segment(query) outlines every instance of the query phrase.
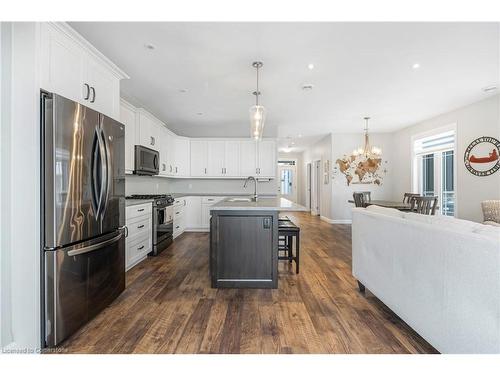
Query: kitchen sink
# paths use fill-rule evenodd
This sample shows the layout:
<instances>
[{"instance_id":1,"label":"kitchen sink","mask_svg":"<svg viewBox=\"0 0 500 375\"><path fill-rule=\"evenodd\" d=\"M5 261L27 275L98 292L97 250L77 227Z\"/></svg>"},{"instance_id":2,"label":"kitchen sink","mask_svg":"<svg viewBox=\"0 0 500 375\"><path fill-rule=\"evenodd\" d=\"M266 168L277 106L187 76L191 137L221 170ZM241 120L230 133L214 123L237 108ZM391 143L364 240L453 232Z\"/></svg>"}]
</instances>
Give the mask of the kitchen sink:
<instances>
[{"instance_id":1,"label":"kitchen sink","mask_svg":"<svg viewBox=\"0 0 500 375\"><path fill-rule=\"evenodd\" d=\"M226 201L231 202L251 202L256 201L252 198L240 197L236 197L234 198L230 198Z\"/></svg>"}]
</instances>

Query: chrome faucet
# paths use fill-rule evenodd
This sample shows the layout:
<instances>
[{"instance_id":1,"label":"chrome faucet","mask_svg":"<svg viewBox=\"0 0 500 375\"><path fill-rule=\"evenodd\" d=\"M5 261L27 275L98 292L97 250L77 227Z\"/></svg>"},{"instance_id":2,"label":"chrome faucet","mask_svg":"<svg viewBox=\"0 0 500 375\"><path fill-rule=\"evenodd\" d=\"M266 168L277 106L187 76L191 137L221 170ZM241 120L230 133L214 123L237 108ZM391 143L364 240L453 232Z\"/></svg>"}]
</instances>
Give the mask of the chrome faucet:
<instances>
[{"instance_id":1,"label":"chrome faucet","mask_svg":"<svg viewBox=\"0 0 500 375\"><path fill-rule=\"evenodd\" d=\"M253 180L254 182L254 195L252 196L252 200L255 201L259 200L258 199L257 188L257 181L254 176L249 176L246 180L244 184L244 188L246 188L249 180Z\"/></svg>"}]
</instances>

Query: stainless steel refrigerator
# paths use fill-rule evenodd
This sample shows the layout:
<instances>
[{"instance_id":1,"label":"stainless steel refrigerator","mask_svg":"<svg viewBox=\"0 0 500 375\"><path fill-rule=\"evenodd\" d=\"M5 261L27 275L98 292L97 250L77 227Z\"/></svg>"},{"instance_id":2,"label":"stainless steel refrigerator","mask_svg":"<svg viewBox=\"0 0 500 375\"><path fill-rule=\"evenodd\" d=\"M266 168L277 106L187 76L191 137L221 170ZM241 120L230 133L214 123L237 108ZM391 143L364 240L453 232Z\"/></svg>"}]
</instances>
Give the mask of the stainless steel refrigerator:
<instances>
[{"instance_id":1,"label":"stainless steel refrigerator","mask_svg":"<svg viewBox=\"0 0 500 375\"><path fill-rule=\"evenodd\" d=\"M41 115L42 155L41 160L42 212L42 298L43 302L42 315L44 345L51 347L60 343L112 302L125 289L125 241L124 236L125 208L124 139L124 125L87 107L58 95L41 92Z\"/></svg>"}]
</instances>

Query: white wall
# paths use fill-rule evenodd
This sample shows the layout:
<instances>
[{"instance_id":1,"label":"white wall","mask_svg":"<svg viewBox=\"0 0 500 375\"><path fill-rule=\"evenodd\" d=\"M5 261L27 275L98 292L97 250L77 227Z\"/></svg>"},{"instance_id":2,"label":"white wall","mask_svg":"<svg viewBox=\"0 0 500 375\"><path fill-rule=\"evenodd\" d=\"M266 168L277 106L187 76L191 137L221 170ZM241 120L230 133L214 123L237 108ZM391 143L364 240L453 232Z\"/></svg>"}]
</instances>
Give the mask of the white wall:
<instances>
[{"instance_id":1,"label":"white wall","mask_svg":"<svg viewBox=\"0 0 500 375\"><path fill-rule=\"evenodd\" d=\"M34 23L2 23L1 28L2 65L1 162L1 259L1 319L1 346L11 349L36 349L40 347L40 240L39 236L40 220L40 165L39 92L38 77L34 68L38 65L36 59L38 40L38 25Z\"/></svg>"},{"instance_id":2,"label":"white wall","mask_svg":"<svg viewBox=\"0 0 500 375\"><path fill-rule=\"evenodd\" d=\"M396 157L393 167L395 178L393 182L393 199L400 199L404 192L411 192L411 174L412 152L411 138L416 135L433 129L455 123L457 131L457 217L475 221L482 221L481 201L489 199L500 199L500 171L488 177L478 177L471 174L465 167L463 160L465 149L473 140L481 136L492 136L500 140L500 118L499 114L500 94L487 99L432 118L393 133L393 146Z\"/></svg>"},{"instance_id":3,"label":"white wall","mask_svg":"<svg viewBox=\"0 0 500 375\"><path fill-rule=\"evenodd\" d=\"M358 184L352 183L348 186L344 175L339 171L332 177L332 201L331 205L332 213L331 219L337 223L350 223L352 218L351 211L354 205L347 201L352 198L353 191L370 191L372 199L388 200L392 198L392 189L394 178L392 171L393 149L391 133L370 133L370 145L382 148L382 160L381 171L387 170L387 173L380 172L384 177L381 185L371 184ZM364 133L336 133L332 135L333 155L331 169L333 170L336 160L344 157L344 155L350 155L354 149L364 145Z\"/></svg>"},{"instance_id":4,"label":"white wall","mask_svg":"<svg viewBox=\"0 0 500 375\"><path fill-rule=\"evenodd\" d=\"M190 178L176 179L161 177L126 175L126 195L137 194L158 194L181 193L220 193L249 195L253 193L253 183L248 185L246 189L243 187L244 183L243 179L226 180L220 179L194 179ZM270 180L259 180L258 187L258 194L264 194L273 195L277 194L277 179Z\"/></svg>"},{"instance_id":5,"label":"white wall","mask_svg":"<svg viewBox=\"0 0 500 375\"><path fill-rule=\"evenodd\" d=\"M246 189L243 186L245 180L241 179L230 180L212 179L171 179L170 186L172 193L218 193L239 194L246 195L253 194L253 183L249 183ZM268 194L277 195L277 183L276 178L272 180L259 180L258 185L258 193L262 195Z\"/></svg>"},{"instance_id":6,"label":"white wall","mask_svg":"<svg viewBox=\"0 0 500 375\"><path fill-rule=\"evenodd\" d=\"M302 153L302 158L301 175L305 177L301 181L301 197L300 201L306 203L308 198L306 196L307 192L307 164L319 159L321 162L321 172L325 161L329 160L331 167L332 159L332 135L328 134L319 141L311 146ZM331 205L331 185L331 178L326 185L323 183L323 179L321 177L320 192L320 215L325 218L331 220L332 216Z\"/></svg>"}]
</instances>

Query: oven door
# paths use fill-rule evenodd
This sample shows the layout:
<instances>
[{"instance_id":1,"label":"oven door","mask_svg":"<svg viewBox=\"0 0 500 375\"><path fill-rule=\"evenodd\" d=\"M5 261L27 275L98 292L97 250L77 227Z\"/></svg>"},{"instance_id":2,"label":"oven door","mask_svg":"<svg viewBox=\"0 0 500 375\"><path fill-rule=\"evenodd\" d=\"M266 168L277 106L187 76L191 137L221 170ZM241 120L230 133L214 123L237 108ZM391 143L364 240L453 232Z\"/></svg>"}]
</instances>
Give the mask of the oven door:
<instances>
[{"instance_id":1,"label":"oven door","mask_svg":"<svg viewBox=\"0 0 500 375\"><path fill-rule=\"evenodd\" d=\"M173 206L169 206L161 208L156 208L156 213L154 229L156 233L153 239L154 243L157 244L173 236Z\"/></svg>"},{"instance_id":2,"label":"oven door","mask_svg":"<svg viewBox=\"0 0 500 375\"><path fill-rule=\"evenodd\" d=\"M135 145L135 168L134 173L138 175L159 175L159 152L155 150L139 145Z\"/></svg>"}]
</instances>

